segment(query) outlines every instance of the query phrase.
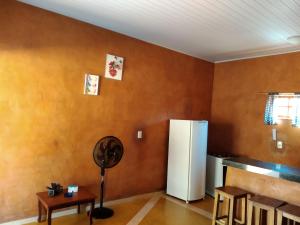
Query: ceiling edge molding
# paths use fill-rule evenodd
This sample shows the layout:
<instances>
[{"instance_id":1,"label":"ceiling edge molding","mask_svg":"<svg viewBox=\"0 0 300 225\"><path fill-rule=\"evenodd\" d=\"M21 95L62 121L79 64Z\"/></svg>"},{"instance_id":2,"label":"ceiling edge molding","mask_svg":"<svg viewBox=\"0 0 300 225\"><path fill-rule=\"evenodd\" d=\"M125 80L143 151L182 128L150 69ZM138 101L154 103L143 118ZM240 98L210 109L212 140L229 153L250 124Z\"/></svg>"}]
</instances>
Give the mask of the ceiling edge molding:
<instances>
[{"instance_id":1,"label":"ceiling edge molding","mask_svg":"<svg viewBox=\"0 0 300 225\"><path fill-rule=\"evenodd\" d=\"M280 55L292 53L300 52L300 49L296 50L292 50L277 52L264 54L264 53L259 54L259 53L255 55L251 56L240 57L224 60L218 60L214 61L215 64L227 62L229 62L243 60L259 58L264 57Z\"/></svg>"}]
</instances>

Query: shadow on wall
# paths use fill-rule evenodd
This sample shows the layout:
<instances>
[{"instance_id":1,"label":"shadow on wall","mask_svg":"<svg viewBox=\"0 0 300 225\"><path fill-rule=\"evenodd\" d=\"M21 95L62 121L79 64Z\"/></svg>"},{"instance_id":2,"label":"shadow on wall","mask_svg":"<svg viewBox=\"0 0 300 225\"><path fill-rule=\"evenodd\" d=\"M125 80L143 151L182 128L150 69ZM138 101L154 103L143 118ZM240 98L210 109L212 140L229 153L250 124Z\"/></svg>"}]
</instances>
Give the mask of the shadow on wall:
<instances>
[{"instance_id":1,"label":"shadow on wall","mask_svg":"<svg viewBox=\"0 0 300 225\"><path fill-rule=\"evenodd\" d=\"M208 153L231 153L231 149L233 148L233 128L232 124L222 123L211 123L209 128L208 143Z\"/></svg>"}]
</instances>

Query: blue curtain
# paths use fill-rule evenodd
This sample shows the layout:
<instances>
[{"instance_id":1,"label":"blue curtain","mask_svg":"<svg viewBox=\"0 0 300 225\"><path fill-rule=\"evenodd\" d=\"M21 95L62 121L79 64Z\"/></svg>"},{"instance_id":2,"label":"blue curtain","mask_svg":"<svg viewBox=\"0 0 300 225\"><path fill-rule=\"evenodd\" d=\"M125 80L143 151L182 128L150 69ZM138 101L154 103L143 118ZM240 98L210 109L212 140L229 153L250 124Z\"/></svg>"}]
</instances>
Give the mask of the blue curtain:
<instances>
[{"instance_id":1,"label":"blue curtain","mask_svg":"<svg viewBox=\"0 0 300 225\"><path fill-rule=\"evenodd\" d=\"M294 95L295 101L295 111L294 118L292 120L292 126L295 127L300 127L300 93L295 93L295 97Z\"/></svg>"},{"instance_id":2,"label":"blue curtain","mask_svg":"<svg viewBox=\"0 0 300 225\"><path fill-rule=\"evenodd\" d=\"M267 103L266 103L264 119L264 124L268 125L272 125L276 124L276 122L275 120L273 110L274 112L274 100L277 94L278 96L278 93L269 93L268 96ZM300 111L300 108L299 109Z\"/></svg>"}]
</instances>

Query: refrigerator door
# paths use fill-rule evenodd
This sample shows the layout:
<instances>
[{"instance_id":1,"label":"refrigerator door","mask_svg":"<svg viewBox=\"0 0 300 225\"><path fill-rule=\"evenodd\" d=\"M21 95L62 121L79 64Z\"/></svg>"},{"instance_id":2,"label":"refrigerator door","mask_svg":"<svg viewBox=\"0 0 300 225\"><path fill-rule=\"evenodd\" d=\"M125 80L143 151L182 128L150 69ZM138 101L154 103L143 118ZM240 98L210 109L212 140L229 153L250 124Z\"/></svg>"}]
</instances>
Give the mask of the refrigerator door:
<instances>
[{"instance_id":1,"label":"refrigerator door","mask_svg":"<svg viewBox=\"0 0 300 225\"><path fill-rule=\"evenodd\" d=\"M193 121L191 125L191 134L190 155L189 182L188 201L191 201L201 199L205 197L205 188L206 166L207 145L208 121Z\"/></svg>"},{"instance_id":2,"label":"refrigerator door","mask_svg":"<svg viewBox=\"0 0 300 225\"><path fill-rule=\"evenodd\" d=\"M168 161L167 184L167 194L171 195L184 200L187 200L188 196L188 185L189 163L189 158L190 136L191 122L186 120L170 120L169 147Z\"/></svg>"}]
</instances>

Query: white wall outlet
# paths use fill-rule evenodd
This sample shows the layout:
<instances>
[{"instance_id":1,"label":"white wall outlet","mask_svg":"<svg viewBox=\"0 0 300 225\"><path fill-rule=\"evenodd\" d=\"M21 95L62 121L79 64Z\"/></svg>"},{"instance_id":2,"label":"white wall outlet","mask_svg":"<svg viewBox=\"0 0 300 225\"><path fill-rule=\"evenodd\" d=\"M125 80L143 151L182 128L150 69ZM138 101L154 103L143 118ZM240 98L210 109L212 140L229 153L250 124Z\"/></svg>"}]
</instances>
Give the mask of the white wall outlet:
<instances>
[{"instance_id":1,"label":"white wall outlet","mask_svg":"<svg viewBox=\"0 0 300 225\"><path fill-rule=\"evenodd\" d=\"M283 142L281 141L277 141L276 144L277 149L283 149Z\"/></svg>"},{"instance_id":2,"label":"white wall outlet","mask_svg":"<svg viewBox=\"0 0 300 225\"><path fill-rule=\"evenodd\" d=\"M143 134L142 130L138 130L137 133L137 139L142 139L143 138Z\"/></svg>"}]
</instances>

